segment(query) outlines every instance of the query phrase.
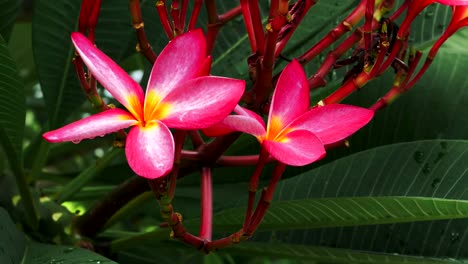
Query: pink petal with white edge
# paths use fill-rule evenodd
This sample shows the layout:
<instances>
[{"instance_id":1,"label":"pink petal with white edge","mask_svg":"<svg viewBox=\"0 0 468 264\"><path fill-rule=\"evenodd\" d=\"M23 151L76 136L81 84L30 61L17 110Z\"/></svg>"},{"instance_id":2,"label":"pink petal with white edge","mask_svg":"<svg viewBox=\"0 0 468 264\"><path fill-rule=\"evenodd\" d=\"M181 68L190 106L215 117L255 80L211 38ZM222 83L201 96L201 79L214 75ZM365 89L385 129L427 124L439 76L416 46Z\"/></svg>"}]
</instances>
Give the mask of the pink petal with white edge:
<instances>
[{"instance_id":1,"label":"pink petal with white edge","mask_svg":"<svg viewBox=\"0 0 468 264\"><path fill-rule=\"evenodd\" d=\"M262 124L262 126L266 126L264 125L264 121L261 116L254 112L248 109L242 107L238 105L234 108L234 111L236 114L250 117L258 121L258 123Z\"/></svg>"},{"instance_id":2,"label":"pink petal with white edge","mask_svg":"<svg viewBox=\"0 0 468 264\"><path fill-rule=\"evenodd\" d=\"M290 128L295 129L302 129L307 130L315 134L325 144L330 144L339 141L348 137L367 124L372 119L374 112L364 108L354 106L337 104L331 104L320 107L314 108L301 116L290 124Z\"/></svg>"},{"instance_id":3,"label":"pink petal with white edge","mask_svg":"<svg viewBox=\"0 0 468 264\"><path fill-rule=\"evenodd\" d=\"M213 76L206 76L191 80L178 86L174 89L162 100L161 104L169 104L168 115L160 119L169 127L183 129L199 129L206 128L220 122L230 114L240 99L244 91L245 82L242 80Z\"/></svg>"},{"instance_id":4,"label":"pink petal with white edge","mask_svg":"<svg viewBox=\"0 0 468 264\"><path fill-rule=\"evenodd\" d=\"M156 90L160 97L164 98L172 89L185 82L198 76L201 70L206 70L203 66L207 57L206 50L206 40L203 31L200 29L196 29L179 36L170 41L168 45L164 48L158 57L153 67L148 83L146 94L154 90ZM147 104L152 102L144 102Z\"/></svg>"},{"instance_id":5,"label":"pink petal with white edge","mask_svg":"<svg viewBox=\"0 0 468 264\"><path fill-rule=\"evenodd\" d=\"M264 140L263 143L268 152L277 160L288 165L297 166L301 166L309 164L324 157L326 153L323 145L319 138L312 133L306 130L294 130L284 135L282 142L271 141L269 140Z\"/></svg>"},{"instance_id":6,"label":"pink petal with white edge","mask_svg":"<svg viewBox=\"0 0 468 264\"><path fill-rule=\"evenodd\" d=\"M112 109L96 114L90 116L67 125L63 127L43 134L43 138L49 142L53 143L71 141L76 143L84 139L90 139L120 130L136 124L138 123L131 114L121 109Z\"/></svg>"},{"instance_id":7,"label":"pink petal with white edge","mask_svg":"<svg viewBox=\"0 0 468 264\"><path fill-rule=\"evenodd\" d=\"M155 121L156 122L147 125L146 127L136 126L131 129L127 137L125 150L128 163L134 172L138 175L149 179L153 179L161 177L167 174L173 168L174 154L174 143L172 135L169 129L163 124L161 122Z\"/></svg>"},{"instance_id":8,"label":"pink petal with white edge","mask_svg":"<svg viewBox=\"0 0 468 264\"><path fill-rule=\"evenodd\" d=\"M129 110L137 118L142 119L142 109L144 98L143 90L126 72L111 59L101 51L94 46L86 37L79 33L74 32L71 37L77 51L92 74L112 96Z\"/></svg>"},{"instance_id":9,"label":"pink petal with white edge","mask_svg":"<svg viewBox=\"0 0 468 264\"><path fill-rule=\"evenodd\" d=\"M278 80L271 104L268 122L271 122L273 116L280 117L284 126L285 126L302 114L308 110L310 104L308 82L304 71L299 63L295 60L294 60L285 67Z\"/></svg>"}]
</instances>

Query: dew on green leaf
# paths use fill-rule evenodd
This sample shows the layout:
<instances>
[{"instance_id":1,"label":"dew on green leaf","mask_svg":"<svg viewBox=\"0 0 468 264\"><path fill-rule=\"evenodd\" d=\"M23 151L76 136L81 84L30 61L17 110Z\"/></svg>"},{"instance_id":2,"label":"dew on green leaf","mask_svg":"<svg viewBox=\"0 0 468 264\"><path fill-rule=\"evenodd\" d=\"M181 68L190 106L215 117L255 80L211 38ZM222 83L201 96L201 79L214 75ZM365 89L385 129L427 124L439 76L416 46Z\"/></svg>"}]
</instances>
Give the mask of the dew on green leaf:
<instances>
[{"instance_id":1,"label":"dew on green leaf","mask_svg":"<svg viewBox=\"0 0 468 264\"><path fill-rule=\"evenodd\" d=\"M428 174L430 173L432 169L429 163L425 163L422 169L422 171L424 174Z\"/></svg>"},{"instance_id":2,"label":"dew on green leaf","mask_svg":"<svg viewBox=\"0 0 468 264\"><path fill-rule=\"evenodd\" d=\"M70 248L65 248L67 249L63 250L63 253L67 254L72 252L76 249L72 247L68 247Z\"/></svg>"},{"instance_id":3,"label":"dew on green leaf","mask_svg":"<svg viewBox=\"0 0 468 264\"><path fill-rule=\"evenodd\" d=\"M415 153L414 151L413 157L415 161L419 164L421 164L423 162L424 154L424 153L420 151L416 151Z\"/></svg>"},{"instance_id":4,"label":"dew on green leaf","mask_svg":"<svg viewBox=\"0 0 468 264\"><path fill-rule=\"evenodd\" d=\"M431 187L434 188L436 188L439 183L441 182L441 179L440 178L437 178L433 179L433 180L431 184Z\"/></svg>"}]
</instances>

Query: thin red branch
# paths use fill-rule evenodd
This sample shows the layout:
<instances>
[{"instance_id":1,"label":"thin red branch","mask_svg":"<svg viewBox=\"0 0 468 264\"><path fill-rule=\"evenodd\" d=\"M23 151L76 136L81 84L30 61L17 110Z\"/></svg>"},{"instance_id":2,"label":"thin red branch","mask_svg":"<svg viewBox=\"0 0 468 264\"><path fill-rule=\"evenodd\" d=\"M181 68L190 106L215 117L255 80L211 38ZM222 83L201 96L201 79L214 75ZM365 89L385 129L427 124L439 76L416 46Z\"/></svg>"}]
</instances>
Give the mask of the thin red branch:
<instances>
[{"instance_id":1,"label":"thin red branch","mask_svg":"<svg viewBox=\"0 0 468 264\"><path fill-rule=\"evenodd\" d=\"M182 0L180 16L179 19L182 27L182 31L184 30L185 26L187 13L188 5L188 0Z\"/></svg>"},{"instance_id":2,"label":"thin red branch","mask_svg":"<svg viewBox=\"0 0 468 264\"><path fill-rule=\"evenodd\" d=\"M272 173L272 175L269 184L262 192L261 198L253 215L250 223L248 227L245 231L246 234L253 234L260 224L264 217L271 203L273 196L275 188L285 170L286 165L278 161Z\"/></svg>"},{"instance_id":3,"label":"thin red branch","mask_svg":"<svg viewBox=\"0 0 468 264\"><path fill-rule=\"evenodd\" d=\"M171 26L165 2L164 0L158 0L156 3L156 9L158 13L160 20L161 23L166 34L169 39L172 39L174 36L173 32L173 28Z\"/></svg>"},{"instance_id":4,"label":"thin red branch","mask_svg":"<svg viewBox=\"0 0 468 264\"><path fill-rule=\"evenodd\" d=\"M336 27L332 30L323 38L311 48L302 55L297 58L301 64L305 64L309 62L343 35L350 30L362 19L364 15L365 7L366 0L361 0L358 6Z\"/></svg>"},{"instance_id":5,"label":"thin red branch","mask_svg":"<svg viewBox=\"0 0 468 264\"><path fill-rule=\"evenodd\" d=\"M257 190L259 181L261 174L269 156L269 155L268 151L264 148L262 147L255 169L250 179L248 190L248 201L244 220L243 229L245 231L247 230L250 224L254 205L256 192Z\"/></svg>"},{"instance_id":6,"label":"thin red branch","mask_svg":"<svg viewBox=\"0 0 468 264\"><path fill-rule=\"evenodd\" d=\"M137 51L141 53L148 59L150 63L154 63L156 59L156 55L153 51L151 46L148 42L144 28L144 23L142 19L141 13L140 2L139 0L129 0L129 6L130 12L132 19L132 24L137 36L138 41L137 48L136 46Z\"/></svg>"},{"instance_id":7,"label":"thin red branch","mask_svg":"<svg viewBox=\"0 0 468 264\"><path fill-rule=\"evenodd\" d=\"M316 2L316 0L298 0L292 7L287 15L288 19L288 23L284 26L282 28L279 33L275 53L275 57L277 58L283 50L289 40L295 31L302 20L310 9Z\"/></svg>"},{"instance_id":8,"label":"thin red branch","mask_svg":"<svg viewBox=\"0 0 468 264\"><path fill-rule=\"evenodd\" d=\"M197 19L198 19L199 14L203 1L204 0L195 0L195 1L192 13L190 19L188 27L188 30L191 30L195 28Z\"/></svg>"},{"instance_id":9,"label":"thin red branch","mask_svg":"<svg viewBox=\"0 0 468 264\"><path fill-rule=\"evenodd\" d=\"M213 203L212 198L213 200L212 193L212 179L211 168L207 167L203 167L201 173L201 215L200 238L205 241L211 241L212 237L212 227Z\"/></svg>"},{"instance_id":10,"label":"thin red branch","mask_svg":"<svg viewBox=\"0 0 468 264\"><path fill-rule=\"evenodd\" d=\"M255 36L255 34L250 13L249 5L248 0L240 0L242 13L244 20L245 25L249 40L250 45L252 52L253 53L257 52L257 46Z\"/></svg>"},{"instance_id":11,"label":"thin red branch","mask_svg":"<svg viewBox=\"0 0 468 264\"><path fill-rule=\"evenodd\" d=\"M263 51L265 40L265 35L263 29L261 18L260 10L259 9L258 0L250 0L248 1L249 5L250 17L251 17L252 23L254 30L256 43L257 51L259 55L263 55Z\"/></svg>"},{"instance_id":12,"label":"thin red branch","mask_svg":"<svg viewBox=\"0 0 468 264\"><path fill-rule=\"evenodd\" d=\"M172 1L171 6L170 13L172 18L173 24L174 34L177 35L182 34L183 32L183 24L181 24L180 15L181 11L180 13L179 2L177 1Z\"/></svg>"}]
</instances>

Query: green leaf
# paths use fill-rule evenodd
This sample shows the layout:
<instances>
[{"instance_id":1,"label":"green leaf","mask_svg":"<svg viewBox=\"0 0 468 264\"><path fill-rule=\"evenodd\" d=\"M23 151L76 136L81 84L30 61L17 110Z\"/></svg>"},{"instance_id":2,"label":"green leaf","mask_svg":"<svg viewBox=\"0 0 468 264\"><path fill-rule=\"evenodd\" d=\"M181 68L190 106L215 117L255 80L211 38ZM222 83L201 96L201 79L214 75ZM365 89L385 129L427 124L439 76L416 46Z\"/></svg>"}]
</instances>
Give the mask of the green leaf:
<instances>
[{"instance_id":1,"label":"green leaf","mask_svg":"<svg viewBox=\"0 0 468 264\"><path fill-rule=\"evenodd\" d=\"M38 76L48 112L50 128L54 128L62 124L67 116L77 108L84 101L84 96L75 73L72 61L74 54L74 49L70 39L71 32L75 31L81 1L77 0L55 1L40 0L35 2L35 7L32 25L33 33L32 39L34 56L36 63Z\"/></svg>"},{"instance_id":2,"label":"green leaf","mask_svg":"<svg viewBox=\"0 0 468 264\"><path fill-rule=\"evenodd\" d=\"M292 260L309 261L313 261L313 263L355 264L373 263L377 264L384 263L390 264L409 263L421 264L426 263L460 263L459 261L446 259L441 259L425 258L393 254L382 254L367 252L362 252L353 250L322 247L307 246L288 244L276 242L270 243L244 242L224 250L234 255L255 256L263 256L271 258L280 258Z\"/></svg>"},{"instance_id":3,"label":"green leaf","mask_svg":"<svg viewBox=\"0 0 468 264\"><path fill-rule=\"evenodd\" d=\"M11 156L10 159L19 164L21 164L20 160L22 155L22 143L24 130L25 110L25 97L22 83L20 82L16 66L10 55L9 51L4 41L0 36L0 121L0 142L4 144L7 156ZM5 147L6 144L12 147Z\"/></svg>"},{"instance_id":4,"label":"green leaf","mask_svg":"<svg viewBox=\"0 0 468 264\"><path fill-rule=\"evenodd\" d=\"M348 156L297 176L281 181L276 188L274 200L280 201L319 198L369 196L402 196L435 197L460 200L468 200L468 193L466 187L468 183L468 141L458 140L428 140L384 146ZM468 241L466 227L468 219L453 220L422 223L400 224L372 226L333 228L259 234L258 239L276 239L289 242L313 245L325 245L363 250L432 256L466 257L468 253L467 246Z\"/></svg>"},{"instance_id":5,"label":"green leaf","mask_svg":"<svg viewBox=\"0 0 468 264\"><path fill-rule=\"evenodd\" d=\"M72 247L50 245L31 242L28 245L27 252L23 261L23 263L39 264L48 263L75 264L81 264L85 263L96 264L104 263L109 264L117 264L117 263L95 253L85 249Z\"/></svg>"},{"instance_id":6,"label":"green leaf","mask_svg":"<svg viewBox=\"0 0 468 264\"><path fill-rule=\"evenodd\" d=\"M353 197L351 198L335 198L313 199L294 200L273 202L259 228L261 230L286 230L333 227L396 223L437 220L445 219L468 218L468 201L418 197ZM235 231L241 227L244 219L245 208L226 209L214 216L214 229L219 232L228 231ZM185 225L189 226L193 221L186 221Z\"/></svg>"},{"instance_id":7,"label":"green leaf","mask_svg":"<svg viewBox=\"0 0 468 264\"><path fill-rule=\"evenodd\" d=\"M8 42L16 17L17 13L18 13L21 2L22 1L16 0L0 0L0 35Z\"/></svg>"},{"instance_id":8,"label":"green leaf","mask_svg":"<svg viewBox=\"0 0 468 264\"><path fill-rule=\"evenodd\" d=\"M15 225L11 220L8 214L4 209L0 207L0 230L3 236L0 236L0 263L5 263L20 264L26 263L30 264L59 263L64 264L101 263L116 263L93 252L83 249L71 247L42 244L31 241L26 241L25 235L18 231Z\"/></svg>"},{"instance_id":9,"label":"green leaf","mask_svg":"<svg viewBox=\"0 0 468 264\"><path fill-rule=\"evenodd\" d=\"M26 240L23 234L17 230L16 226L12 221L7 211L0 206L0 233L2 234L0 237L0 263L8 263L17 264L21 263L26 246Z\"/></svg>"},{"instance_id":10,"label":"green leaf","mask_svg":"<svg viewBox=\"0 0 468 264\"><path fill-rule=\"evenodd\" d=\"M74 48L70 39L71 32L76 31L81 2L80 0L53 1L40 0L35 3L35 15L33 19L33 48L35 59L37 63L38 74L52 128L62 125L66 118L82 104L85 98L78 82L72 61L74 54ZM135 37L129 24L128 2L120 2L114 3L103 1L96 31L96 45L115 61L120 61L123 57L130 39Z\"/></svg>"}]
</instances>

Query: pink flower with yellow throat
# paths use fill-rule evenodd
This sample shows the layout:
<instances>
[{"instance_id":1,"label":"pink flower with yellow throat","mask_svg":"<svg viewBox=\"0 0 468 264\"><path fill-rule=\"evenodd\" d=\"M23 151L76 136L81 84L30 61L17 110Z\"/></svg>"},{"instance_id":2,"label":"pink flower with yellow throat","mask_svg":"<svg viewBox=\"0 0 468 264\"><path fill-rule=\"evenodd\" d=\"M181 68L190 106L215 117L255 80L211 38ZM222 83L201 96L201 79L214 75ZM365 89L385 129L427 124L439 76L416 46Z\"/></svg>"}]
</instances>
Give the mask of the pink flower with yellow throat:
<instances>
[{"instance_id":1,"label":"pink flower with yellow throat","mask_svg":"<svg viewBox=\"0 0 468 264\"><path fill-rule=\"evenodd\" d=\"M243 93L245 85L245 81L215 76L208 76L211 65L211 58L206 53L206 41L202 30L194 30L173 39L164 49L158 57L152 69L145 95L141 87L122 69L113 61L93 45L86 37L79 33L72 33L72 39L77 51L92 74L112 96L124 106L128 111L121 109L110 109L75 122L58 129L44 133L43 138L50 142L78 141L104 135L131 127L126 140L125 152L129 165L136 174L146 178L157 178L165 175L172 169L174 157L174 140L169 128L188 130L206 128L221 121L233 110Z\"/></svg>"},{"instance_id":2,"label":"pink flower with yellow throat","mask_svg":"<svg viewBox=\"0 0 468 264\"><path fill-rule=\"evenodd\" d=\"M368 123L373 116L373 111L363 108L349 105L333 104L309 109L310 103L307 77L298 61L294 60L285 67L278 80L272 99L267 126L259 115L247 109L238 106L234 109L235 115L231 115L215 126L203 130L206 135L215 136L235 131L240 131L255 136L269 154L277 160L288 165L301 166L311 163L325 156L325 150L324 145L335 143L348 137Z\"/></svg>"}]
</instances>

